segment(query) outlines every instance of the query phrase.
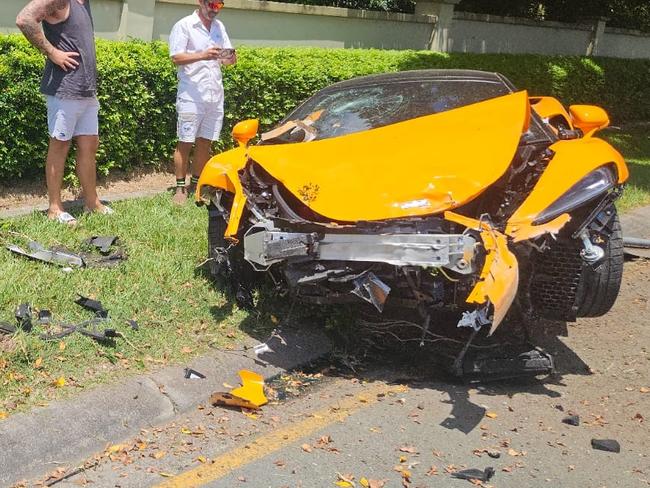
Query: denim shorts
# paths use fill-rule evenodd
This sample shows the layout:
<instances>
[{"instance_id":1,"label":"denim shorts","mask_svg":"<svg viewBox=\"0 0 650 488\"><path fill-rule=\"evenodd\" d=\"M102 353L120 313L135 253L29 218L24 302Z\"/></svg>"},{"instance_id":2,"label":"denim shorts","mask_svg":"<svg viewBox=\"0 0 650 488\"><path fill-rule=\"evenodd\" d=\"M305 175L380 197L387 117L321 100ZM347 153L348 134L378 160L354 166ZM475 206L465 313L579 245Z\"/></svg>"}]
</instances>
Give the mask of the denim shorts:
<instances>
[{"instance_id":1,"label":"denim shorts","mask_svg":"<svg viewBox=\"0 0 650 488\"><path fill-rule=\"evenodd\" d=\"M48 123L48 128L50 137L61 141L67 141L76 136L89 135L98 135L98 120L99 102L95 97L91 98L77 99L63 99L52 96L47 96L46 99Z\"/></svg>"}]
</instances>

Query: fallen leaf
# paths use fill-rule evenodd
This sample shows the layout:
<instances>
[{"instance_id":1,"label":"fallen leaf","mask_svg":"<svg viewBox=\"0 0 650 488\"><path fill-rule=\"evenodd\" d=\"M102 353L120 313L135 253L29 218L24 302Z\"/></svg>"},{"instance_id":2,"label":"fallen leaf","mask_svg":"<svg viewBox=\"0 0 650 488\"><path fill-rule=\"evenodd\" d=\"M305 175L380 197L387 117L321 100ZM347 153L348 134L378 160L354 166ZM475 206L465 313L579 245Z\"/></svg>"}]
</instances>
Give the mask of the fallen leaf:
<instances>
[{"instance_id":1,"label":"fallen leaf","mask_svg":"<svg viewBox=\"0 0 650 488\"><path fill-rule=\"evenodd\" d=\"M242 482L246 482L247 480L244 476L240 476L236 479L238 479L238 481Z\"/></svg>"},{"instance_id":2,"label":"fallen leaf","mask_svg":"<svg viewBox=\"0 0 650 488\"><path fill-rule=\"evenodd\" d=\"M200 455L202 456L198 456L196 460L201 463L205 463L207 460L204 456Z\"/></svg>"},{"instance_id":3,"label":"fallen leaf","mask_svg":"<svg viewBox=\"0 0 650 488\"><path fill-rule=\"evenodd\" d=\"M284 460L277 460L273 463L277 466L280 467L285 467L286 463Z\"/></svg>"},{"instance_id":4,"label":"fallen leaf","mask_svg":"<svg viewBox=\"0 0 650 488\"><path fill-rule=\"evenodd\" d=\"M301 446L302 450L308 453L311 453L312 451L312 447L310 445L305 443Z\"/></svg>"},{"instance_id":5,"label":"fallen leaf","mask_svg":"<svg viewBox=\"0 0 650 488\"><path fill-rule=\"evenodd\" d=\"M359 484L365 488L369 488L369 482L365 477L361 477L359 481Z\"/></svg>"},{"instance_id":6,"label":"fallen leaf","mask_svg":"<svg viewBox=\"0 0 650 488\"><path fill-rule=\"evenodd\" d=\"M515 457L524 456L525 454L525 452L521 451L516 451L515 449L509 448L508 450L508 454L511 456Z\"/></svg>"},{"instance_id":7,"label":"fallen leaf","mask_svg":"<svg viewBox=\"0 0 650 488\"><path fill-rule=\"evenodd\" d=\"M181 433L186 434L191 434L191 430L186 427L183 427L180 429Z\"/></svg>"},{"instance_id":8,"label":"fallen leaf","mask_svg":"<svg viewBox=\"0 0 650 488\"><path fill-rule=\"evenodd\" d=\"M173 477L174 475L170 473L164 472L159 472L159 475L165 477Z\"/></svg>"},{"instance_id":9,"label":"fallen leaf","mask_svg":"<svg viewBox=\"0 0 650 488\"><path fill-rule=\"evenodd\" d=\"M8 417L8 413L4 411L0 411L0 420L3 420L7 418Z\"/></svg>"},{"instance_id":10,"label":"fallen leaf","mask_svg":"<svg viewBox=\"0 0 650 488\"><path fill-rule=\"evenodd\" d=\"M385 484L386 484L386 480L380 480L370 479L368 480L369 486L369 488L384 488Z\"/></svg>"},{"instance_id":11,"label":"fallen leaf","mask_svg":"<svg viewBox=\"0 0 650 488\"><path fill-rule=\"evenodd\" d=\"M258 415L251 413L244 412L244 415L249 418L253 420L257 420L259 417Z\"/></svg>"},{"instance_id":12,"label":"fallen leaf","mask_svg":"<svg viewBox=\"0 0 650 488\"><path fill-rule=\"evenodd\" d=\"M491 419L495 419L497 418L497 414L494 412L488 412L484 415L487 417Z\"/></svg>"},{"instance_id":13,"label":"fallen leaf","mask_svg":"<svg viewBox=\"0 0 650 488\"><path fill-rule=\"evenodd\" d=\"M335 482L335 485L344 488L350 488L355 486L350 482L342 480L340 480Z\"/></svg>"},{"instance_id":14,"label":"fallen leaf","mask_svg":"<svg viewBox=\"0 0 650 488\"><path fill-rule=\"evenodd\" d=\"M42 367L43 360L42 357L38 357L35 361L33 367L36 369L38 369Z\"/></svg>"},{"instance_id":15,"label":"fallen leaf","mask_svg":"<svg viewBox=\"0 0 650 488\"><path fill-rule=\"evenodd\" d=\"M61 376L53 382L53 386L57 387L58 388L62 388L64 385L65 387L66 382L65 378L62 376Z\"/></svg>"},{"instance_id":16,"label":"fallen leaf","mask_svg":"<svg viewBox=\"0 0 650 488\"><path fill-rule=\"evenodd\" d=\"M189 354L193 352L193 349L189 347L186 346L181 349L181 352L184 354Z\"/></svg>"},{"instance_id":17,"label":"fallen leaf","mask_svg":"<svg viewBox=\"0 0 650 488\"><path fill-rule=\"evenodd\" d=\"M166 455L166 451L157 451L153 453L150 456L155 459L158 460L162 458Z\"/></svg>"},{"instance_id":18,"label":"fallen leaf","mask_svg":"<svg viewBox=\"0 0 650 488\"><path fill-rule=\"evenodd\" d=\"M434 465L432 465L430 469L427 471L426 475L428 476L437 475L438 473L438 468Z\"/></svg>"},{"instance_id":19,"label":"fallen leaf","mask_svg":"<svg viewBox=\"0 0 650 488\"><path fill-rule=\"evenodd\" d=\"M64 351L66 347L66 343L64 341L60 341L59 344L59 351Z\"/></svg>"},{"instance_id":20,"label":"fallen leaf","mask_svg":"<svg viewBox=\"0 0 650 488\"><path fill-rule=\"evenodd\" d=\"M503 472L507 472L508 473L512 472L512 467L506 466L507 467L503 467L502 470Z\"/></svg>"},{"instance_id":21,"label":"fallen leaf","mask_svg":"<svg viewBox=\"0 0 650 488\"><path fill-rule=\"evenodd\" d=\"M127 446L124 444L115 444L108 447L107 452L113 454L123 450L126 449Z\"/></svg>"},{"instance_id":22,"label":"fallen leaf","mask_svg":"<svg viewBox=\"0 0 650 488\"><path fill-rule=\"evenodd\" d=\"M403 446L399 448L399 451L404 452L411 453L415 453L417 452L415 447L411 446Z\"/></svg>"},{"instance_id":23,"label":"fallen leaf","mask_svg":"<svg viewBox=\"0 0 650 488\"><path fill-rule=\"evenodd\" d=\"M642 387L638 390L642 393L648 393L650 392L650 388L644 387Z\"/></svg>"}]
</instances>

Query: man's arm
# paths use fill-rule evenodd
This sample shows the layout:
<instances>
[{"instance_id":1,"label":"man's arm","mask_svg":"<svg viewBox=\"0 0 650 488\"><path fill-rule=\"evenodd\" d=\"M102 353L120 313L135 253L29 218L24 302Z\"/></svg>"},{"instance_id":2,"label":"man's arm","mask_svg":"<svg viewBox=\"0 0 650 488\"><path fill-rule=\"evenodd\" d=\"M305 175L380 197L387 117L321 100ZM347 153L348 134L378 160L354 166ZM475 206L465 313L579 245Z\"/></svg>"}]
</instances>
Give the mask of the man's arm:
<instances>
[{"instance_id":1,"label":"man's arm","mask_svg":"<svg viewBox=\"0 0 650 488\"><path fill-rule=\"evenodd\" d=\"M77 67L79 63L76 59L80 53L62 51L54 47L46 38L43 32L41 23L48 17L55 17L58 12L66 8L69 4L68 0L31 0L18 15L16 21L17 26L33 46L46 56L54 63L64 70L73 69Z\"/></svg>"},{"instance_id":2,"label":"man's arm","mask_svg":"<svg viewBox=\"0 0 650 488\"><path fill-rule=\"evenodd\" d=\"M178 66L193 63L199 61L203 61L207 60L218 59L219 55L220 49L215 47L211 47L204 51L195 53L187 53L189 52L174 54L176 55L171 56L172 61Z\"/></svg>"}]
</instances>

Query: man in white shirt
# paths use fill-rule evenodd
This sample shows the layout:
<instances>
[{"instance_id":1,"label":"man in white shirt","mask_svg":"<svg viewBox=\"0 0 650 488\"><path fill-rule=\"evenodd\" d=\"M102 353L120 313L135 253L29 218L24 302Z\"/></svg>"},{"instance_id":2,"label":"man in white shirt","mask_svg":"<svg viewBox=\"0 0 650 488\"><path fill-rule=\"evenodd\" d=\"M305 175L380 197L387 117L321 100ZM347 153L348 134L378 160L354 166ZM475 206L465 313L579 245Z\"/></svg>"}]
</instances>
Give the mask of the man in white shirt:
<instances>
[{"instance_id":1,"label":"man in white shirt","mask_svg":"<svg viewBox=\"0 0 650 488\"><path fill-rule=\"evenodd\" d=\"M195 187L201 172L210 157L211 143L219 138L223 121L223 113L224 91L222 82L221 65L231 65L236 63L236 55L222 22L215 18L224 5L223 0L198 0L198 9L192 14L182 19L174 25L169 39L170 55L178 70L178 80L177 107L178 119L177 128L178 142L174 157L176 184L174 203L183 204L187 200L186 176L189 165L190 153L194 145L194 154L191 174L191 187Z\"/></svg>"}]
</instances>

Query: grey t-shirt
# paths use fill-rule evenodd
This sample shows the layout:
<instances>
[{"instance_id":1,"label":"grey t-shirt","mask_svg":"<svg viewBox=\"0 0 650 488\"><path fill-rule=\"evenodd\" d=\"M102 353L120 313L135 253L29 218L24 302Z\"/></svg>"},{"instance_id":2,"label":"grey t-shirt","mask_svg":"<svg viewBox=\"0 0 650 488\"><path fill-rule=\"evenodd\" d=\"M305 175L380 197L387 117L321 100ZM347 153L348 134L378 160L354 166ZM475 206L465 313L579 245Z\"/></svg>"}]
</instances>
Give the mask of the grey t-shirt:
<instances>
[{"instance_id":1,"label":"grey t-shirt","mask_svg":"<svg viewBox=\"0 0 650 488\"><path fill-rule=\"evenodd\" d=\"M80 65L74 69L65 71L47 59L40 90L44 94L66 99L79 99L95 97L97 76L95 43L94 38L94 28L90 6L90 0L86 0L82 6L77 0L69 0L70 6L70 12L68 17L65 21L55 24L50 24L44 21L43 26L44 33L49 42L56 48L68 52L77 52L81 55L76 58Z\"/></svg>"}]
</instances>

